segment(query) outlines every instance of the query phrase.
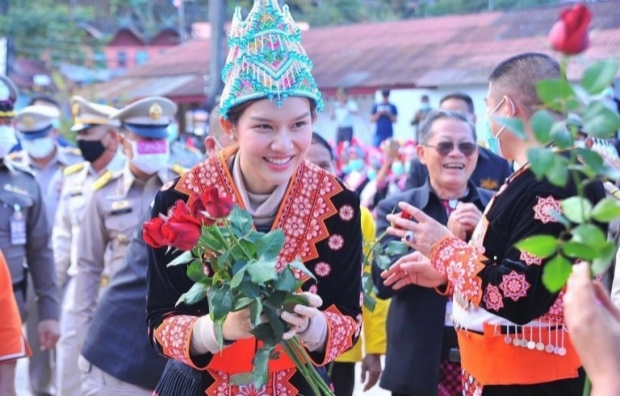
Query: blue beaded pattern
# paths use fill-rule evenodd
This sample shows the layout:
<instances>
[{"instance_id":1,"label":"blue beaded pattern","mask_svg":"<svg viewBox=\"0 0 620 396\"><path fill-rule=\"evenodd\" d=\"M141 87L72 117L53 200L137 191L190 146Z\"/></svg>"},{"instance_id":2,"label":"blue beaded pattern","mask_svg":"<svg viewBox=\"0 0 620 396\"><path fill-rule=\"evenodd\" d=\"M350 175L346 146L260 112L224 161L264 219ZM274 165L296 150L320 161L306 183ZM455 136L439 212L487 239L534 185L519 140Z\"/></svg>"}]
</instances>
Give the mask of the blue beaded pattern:
<instances>
[{"instance_id":1,"label":"blue beaded pattern","mask_svg":"<svg viewBox=\"0 0 620 396\"><path fill-rule=\"evenodd\" d=\"M252 8L244 22L241 17L241 11L238 6L234 12L228 43L230 49L221 75L225 85L220 101L220 113L224 118L232 108L250 100L267 98L273 101L280 107L285 99L292 96L306 97L315 101L319 113L323 108L323 100L311 72L313 65L301 44L301 31L292 18L287 5L280 9L277 0L255 0Z\"/></svg>"}]
</instances>

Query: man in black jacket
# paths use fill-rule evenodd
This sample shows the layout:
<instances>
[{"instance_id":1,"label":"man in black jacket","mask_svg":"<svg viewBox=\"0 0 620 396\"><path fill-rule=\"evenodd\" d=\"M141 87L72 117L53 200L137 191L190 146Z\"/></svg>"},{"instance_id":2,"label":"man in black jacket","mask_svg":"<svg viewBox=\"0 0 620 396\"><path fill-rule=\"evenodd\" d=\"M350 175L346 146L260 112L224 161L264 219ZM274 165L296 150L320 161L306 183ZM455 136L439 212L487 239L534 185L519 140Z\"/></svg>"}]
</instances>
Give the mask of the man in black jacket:
<instances>
[{"instance_id":1,"label":"man in black jacket","mask_svg":"<svg viewBox=\"0 0 620 396\"><path fill-rule=\"evenodd\" d=\"M471 177L471 180L475 186L491 190L498 190L505 180L513 173L509 163L506 160L483 147L478 148L479 154L477 164ZM472 97L464 93L452 93L443 97L440 102L440 109L459 112L465 115L471 123L475 125L476 119ZM426 181L428 177L428 169L416 158L411 162L410 173L406 185L406 189L409 189L422 186Z\"/></svg>"},{"instance_id":2,"label":"man in black jacket","mask_svg":"<svg viewBox=\"0 0 620 396\"><path fill-rule=\"evenodd\" d=\"M415 285L411 285L397 291L385 286L380 276L382 270L375 264L373 268L373 279L378 291L378 297L383 299L392 298L387 321L387 340L386 365L380 383L381 387L392 391L394 396L404 395L433 396L440 394L460 395L460 369L455 352L457 347L456 334L449 318L451 306L450 299L434 290ZM475 129L461 113L440 111L429 113L428 118L419 129L420 141L418 155L431 171L423 186L390 197L380 202L377 208L377 232L379 236L390 226L385 215L400 211L397 204L404 200L448 227L465 239L469 236L493 193L476 187L469 179L477 162L477 153ZM385 247L394 237L389 236L381 242ZM450 373L456 373L452 378L448 378Z\"/></svg>"}]
</instances>

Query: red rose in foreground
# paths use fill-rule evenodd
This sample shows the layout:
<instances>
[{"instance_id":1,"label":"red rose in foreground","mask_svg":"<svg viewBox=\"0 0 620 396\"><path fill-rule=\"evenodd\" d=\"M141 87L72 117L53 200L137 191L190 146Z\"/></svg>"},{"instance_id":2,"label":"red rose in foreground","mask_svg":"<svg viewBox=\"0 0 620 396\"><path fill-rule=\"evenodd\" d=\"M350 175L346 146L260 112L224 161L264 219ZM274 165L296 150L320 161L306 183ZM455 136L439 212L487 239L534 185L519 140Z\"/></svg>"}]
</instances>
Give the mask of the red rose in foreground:
<instances>
[{"instance_id":1,"label":"red rose in foreground","mask_svg":"<svg viewBox=\"0 0 620 396\"><path fill-rule=\"evenodd\" d=\"M573 55L578 54L586 50L589 45L588 26L592 18L590 10L582 4L575 4L572 8L563 10L560 15L560 20L555 23L548 35L548 39L554 49L568 55Z\"/></svg>"},{"instance_id":2,"label":"red rose in foreground","mask_svg":"<svg viewBox=\"0 0 620 396\"><path fill-rule=\"evenodd\" d=\"M210 218L216 219L221 218L227 217L230 213L233 207L233 203L232 198L228 196L220 195L217 188L213 187L200 197L200 200L204 211L208 212Z\"/></svg>"},{"instance_id":3,"label":"red rose in foreground","mask_svg":"<svg viewBox=\"0 0 620 396\"><path fill-rule=\"evenodd\" d=\"M162 225L162 235L169 241L169 245L181 250L191 250L197 243L201 234L201 222L191 214L190 209L184 201L178 200L175 205L171 210L169 219Z\"/></svg>"},{"instance_id":4,"label":"red rose in foreground","mask_svg":"<svg viewBox=\"0 0 620 396\"><path fill-rule=\"evenodd\" d=\"M164 224L164 220L160 217L156 217L144 223L143 228L143 237L146 243L154 248L158 248L169 245L170 241L163 235L162 231L162 227Z\"/></svg>"}]
</instances>

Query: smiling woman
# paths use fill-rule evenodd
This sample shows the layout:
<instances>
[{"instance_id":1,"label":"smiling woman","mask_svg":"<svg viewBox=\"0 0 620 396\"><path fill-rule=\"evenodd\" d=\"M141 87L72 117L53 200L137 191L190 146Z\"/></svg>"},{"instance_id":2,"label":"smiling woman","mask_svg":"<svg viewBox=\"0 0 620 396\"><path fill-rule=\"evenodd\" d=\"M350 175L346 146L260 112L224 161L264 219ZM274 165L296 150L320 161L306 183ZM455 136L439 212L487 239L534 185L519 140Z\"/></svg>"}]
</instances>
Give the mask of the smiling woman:
<instances>
[{"instance_id":1,"label":"smiling woman","mask_svg":"<svg viewBox=\"0 0 620 396\"><path fill-rule=\"evenodd\" d=\"M313 279L300 272L295 275L305 282L299 291L307 293L309 306L295 305L291 312L283 312L281 318L288 326L286 334L295 334L306 349L322 377L328 379L323 366L354 345L361 329L361 282L362 242L359 198L330 173L304 162L312 137L312 124L322 105L320 94L311 74L311 63L300 43L300 31L285 7L281 10L276 0L256 0L247 20L242 21L237 9L231 26L230 53L223 71L225 87L220 104L221 126L235 144L196 166L158 193L153 204L151 217L165 216L180 199L190 207L206 192L216 188L219 195L226 196L252 216L253 224L258 231L282 230L285 236L284 249L279 252L277 270L298 258L313 275ZM171 359L154 393L159 396L194 395L317 395L284 351L269 360L269 377L264 386L234 382L231 377L251 370L257 347L256 334L261 327L252 328L251 316L257 314L248 308L230 313L224 321L221 334L224 343L219 343L210 311L217 311L206 299L191 305L177 301L194 283L182 268L168 265L180 254L161 248L149 248L147 312L151 340L157 351ZM205 273L214 273L209 257L204 258ZM247 298L258 298L248 290Z\"/></svg>"}]
</instances>

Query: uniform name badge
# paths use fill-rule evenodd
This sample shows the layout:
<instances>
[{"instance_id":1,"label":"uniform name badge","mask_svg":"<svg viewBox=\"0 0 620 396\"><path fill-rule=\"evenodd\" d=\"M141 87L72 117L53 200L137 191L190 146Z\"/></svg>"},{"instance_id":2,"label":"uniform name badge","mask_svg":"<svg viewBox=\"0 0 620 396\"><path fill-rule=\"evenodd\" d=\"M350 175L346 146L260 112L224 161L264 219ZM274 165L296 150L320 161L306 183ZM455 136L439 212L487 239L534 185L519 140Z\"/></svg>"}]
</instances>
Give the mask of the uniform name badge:
<instances>
[{"instance_id":1,"label":"uniform name badge","mask_svg":"<svg viewBox=\"0 0 620 396\"><path fill-rule=\"evenodd\" d=\"M24 245L26 242L27 233L26 228L26 223L24 214L21 210L20 206L16 204L14 207L14 211L11 217L10 222L10 240L12 245Z\"/></svg>"}]
</instances>

